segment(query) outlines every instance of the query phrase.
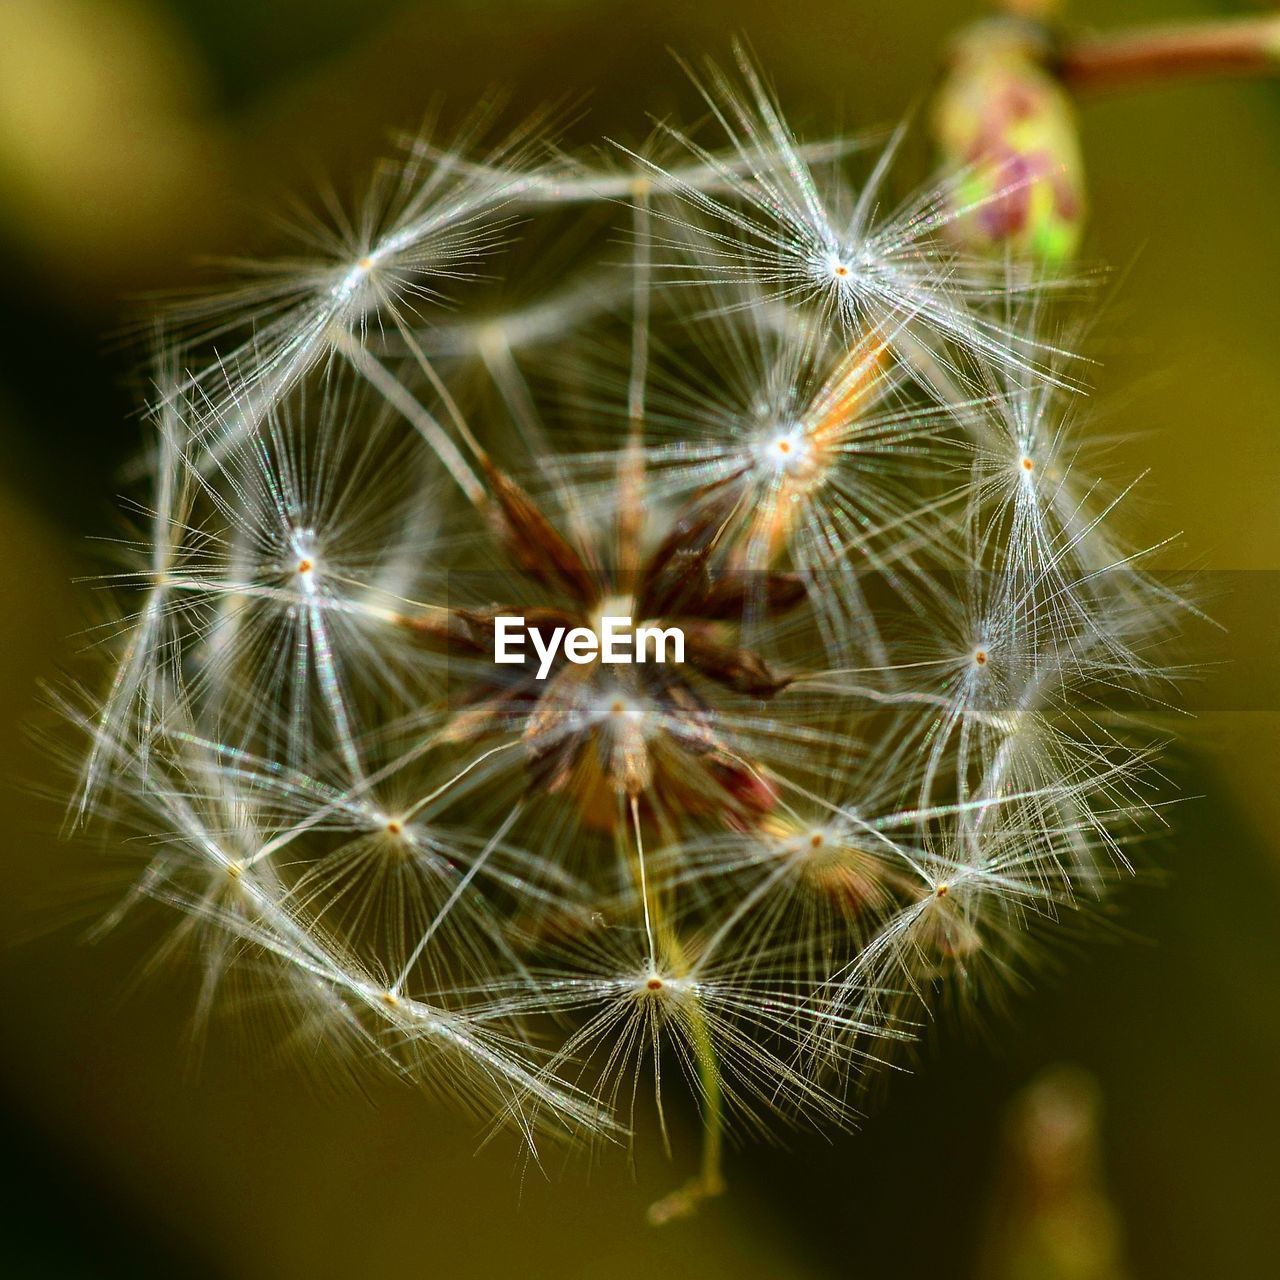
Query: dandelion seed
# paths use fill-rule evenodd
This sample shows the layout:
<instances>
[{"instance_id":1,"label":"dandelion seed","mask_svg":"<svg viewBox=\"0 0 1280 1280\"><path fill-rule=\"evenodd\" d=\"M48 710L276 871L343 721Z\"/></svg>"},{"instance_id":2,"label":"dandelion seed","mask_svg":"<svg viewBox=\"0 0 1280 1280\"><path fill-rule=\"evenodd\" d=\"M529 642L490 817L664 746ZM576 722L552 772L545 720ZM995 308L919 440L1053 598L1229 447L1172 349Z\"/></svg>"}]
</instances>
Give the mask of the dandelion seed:
<instances>
[{"instance_id":1,"label":"dandelion seed","mask_svg":"<svg viewBox=\"0 0 1280 1280\"><path fill-rule=\"evenodd\" d=\"M195 373L198 384L221 382L224 369L233 368L239 384L231 412L223 411L223 436L208 443L214 453L252 429L308 372L327 363L345 338L408 328L428 313L449 305L451 289L473 277L480 262L500 248L511 228L510 204L540 133L538 120L491 146L484 163L464 167L456 161L463 151L477 146L491 123L491 111L481 109L434 161L427 161L424 148L404 166L383 165L353 215L329 192L322 217L300 202L282 227L301 252L274 260L240 259L228 264L243 277L220 294L175 306L170 322L183 336L183 356L198 355L216 344L218 360Z\"/></svg>"},{"instance_id":2,"label":"dandelion seed","mask_svg":"<svg viewBox=\"0 0 1280 1280\"><path fill-rule=\"evenodd\" d=\"M727 195L712 194L652 167L679 195L694 216L664 215L671 233L658 242L678 254L671 264L676 279L709 280L764 293L794 305L811 306L849 335L870 328L893 332L903 321L928 344L952 344L969 356L1026 374L1045 374L1034 346L988 313L985 304L992 292L990 267L980 259L966 256L940 236L948 225L973 211L955 196L966 175L957 173L895 205L884 188L904 135L901 128L889 140L859 190L852 188L833 166L824 173L806 161L795 138L750 57L739 47L735 55L743 88L712 63L701 93L744 165L740 177L718 162ZM717 167L716 155L674 129L673 136L705 166ZM997 202L1009 194L1004 184L984 198ZM898 351L909 358L909 345L900 341Z\"/></svg>"}]
</instances>

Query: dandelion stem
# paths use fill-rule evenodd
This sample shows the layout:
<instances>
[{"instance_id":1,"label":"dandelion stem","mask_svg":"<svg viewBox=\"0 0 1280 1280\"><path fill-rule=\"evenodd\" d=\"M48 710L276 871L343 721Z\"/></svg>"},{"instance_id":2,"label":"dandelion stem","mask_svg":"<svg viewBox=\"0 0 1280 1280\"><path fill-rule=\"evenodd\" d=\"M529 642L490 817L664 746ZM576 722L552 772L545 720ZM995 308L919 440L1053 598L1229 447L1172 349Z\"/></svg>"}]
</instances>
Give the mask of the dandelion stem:
<instances>
[{"instance_id":1,"label":"dandelion stem","mask_svg":"<svg viewBox=\"0 0 1280 1280\"><path fill-rule=\"evenodd\" d=\"M469 773L483 763L496 755L521 745L518 740L500 744L483 752L450 777L446 782L438 786L416 801L403 815L405 820L410 819L432 802L447 792Z\"/></svg>"},{"instance_id":2,"label":"dandelion stem","mask_svg":"<svg viewBox=\"0 0 1280 1280\"><path fill-rule=\"evenodd\" d=\"M344 330L334 330L333 345L377 391L410 422L436 454L467 497L476 507L483 507L487 501L486 489L469 466L462 454L435 418L407 389L401 382L356 339Z\"/></svg>"},{"instance_id":3,"label":"dandelion stem","mask_svg":"<svg viewBox=\"0 0 1280 1280\"><path fill-rule=\"evenodd\" d=\"M628 418L633 439L642 430L645 407L645 391L647 383L649 347L650 289L649 204L647 184L637 188L633 212L633 226L637 241L636 254L633 265L633 311L631 365L628 392Z\"/></svg>"},{"instance_id":4,"label":"dandelion stem","mask_svg":"<svg viewBox=\"0 0 1280 1280\"><path fill-rule=\"evenodd\" d=\"M647 1215L652 1225L660 1225L691 1215L702 1201L722 1193L724 1189L722 1166L724 1111L719 1066L707 1019L696 990L688 991L687 1028L697 1065L702 1102L703 1146L700 1173L678 1189L651 1205ZM658 957L655 935L655 922L663 937L663 957L682 980L694 972L673 929L664 929L655 903L651 905L638 798L632 795L629 806L636 847L638 880L643 907L650 966L657 967Z\"/></svg>"},{"instance_id":5,"label":"dandelion stem","mask_svg":"<svg viewBox=\"0 0 1280 1280\"><path fill-rule=\"evenodd\" d=\"M633 283L631 361L628 391L628 441L619 461L619 511L618 520L619 564L623 574L634 574L639 565L643 515L645 462L644 443L645 392L648 378L651 265L650 258L650 218L648 185L637 186L633 208L633 225L636 241Z\"/></svg>"},{"instance_id":6,"label":"dandelion stem","mask_svg":"<svg viewBox=\"0 0 1280 1280\"><path fill-rule=\"evenodd\" d=\"M723 1136L723 1097L717 1063L707 1030L705 1018L700 1016L696 1024L698 1028L697 1047L701 1085L706 1105L704 1117L701 1177L703 1198L722 1194L724 1187L722 1168Z\"/></svg>"},{"instance_id":7,"label":"dandelion stem","mask_svg":"<svg viewBox=\"0 0 1280 1280\"><path fill-rule=\"evenodd\" d=\"M404 341L445 406L459 434L473 454L482 461L487 458L487 453L479 444L453 396L416 339L407 327L402 325L401 331Z\"/></svg>"},{"instance_id":8,"label":"dandelion stem","mask_svg":"<svg viewBox=\"0 0 1280 1280\"><path fill-rule=\"evenodd\" d=\"M537 451L539 463L550 476L580 544L589 545L590 532L577 491L571 482L564 465L541 422L527 383L517 364L505 332L499 329L492 338L486 338L480 345L481 358L490 377L516 423L525 435L527 443Z\"/></svg>"},{"instance_id":9,"label":"dandelion stem","mask_svg":"<svg viewBox=\"0 0 1280 1280\"><path fill-rule=\"evenodd\" d=\"M692 1051L697 1063L702 1109L702 1152L699 1174L680 1187L652 1204L647 1214L650 1224L658 1226L693 1215L703 1201L724 1193L723 1158L724 1101L718 1060L705 1013L695 993L688 1014L688 1025Z\"/></svg>"},{"instance_id":10,"label":"dandelion stem","mask_svg":"<svg viewBox=\"0 0 1280 1280\"><path fill-rule=\"evenodd\" d=\"M656 963L656 952L649 896L643 840L638 808L638 799L633 795L630 800L630 809L635 837L640 889L643 907L649 962L652 965Z\"/></svg>"},{"instance_id":11,"label":"dandelion stem","mask_svg":"<svg viewBox=\"0 0 1280 1280\"><path fill-rule=\"evenodd\" d=\"M445 902L436 913L403 965L391 989L393 994L398 994L439 927L478 874L493 851L505 837L523 808L523 802L517 802L507 817L489 839L466 873L462 876Z\"/></svg>"}]
</instances>

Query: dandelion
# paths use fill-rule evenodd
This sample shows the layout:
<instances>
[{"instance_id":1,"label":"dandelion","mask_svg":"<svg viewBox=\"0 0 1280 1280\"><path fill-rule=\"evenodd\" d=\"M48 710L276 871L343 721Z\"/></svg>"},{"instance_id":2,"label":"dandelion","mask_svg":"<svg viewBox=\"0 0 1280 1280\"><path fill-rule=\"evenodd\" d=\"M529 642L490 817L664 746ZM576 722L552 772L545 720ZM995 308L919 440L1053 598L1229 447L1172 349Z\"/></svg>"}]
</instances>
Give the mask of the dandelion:
<instances>
[{"instance_id":1,"label":"dandelion","mask_svg":"<svg viewBox=\"0 0 1280 1280\"><path fill-rule=\"evenodd\" d=\"M1023 264L980 261L945 237L967 176L954 173L895 206L885 193L903 134L893 133L859 184L847 164L868 138L801 145L751 62L739 56L740 86L713 69L705 96L726 138L720 151L673 129L620 160L562 153L533 125L483 154L479 126L448 146L417 138L356 219L303 220L314 258L248 265L248 283L191 308L157 363L146 493L133 500L111 587L119 611L99 636L112 659L99 691L62 700L87 743L73 812L134 836L144 864L118 913L159 902L181 921L157 958L187 946L200 958L199 1022L228 1007L280 1041L418 1081L537 1144L549 1133L631 1143L696 1119L704 1138L698 1172L650 1212L667 1222L726 1187L726 1143L806 1124L828 1132L854 1123L853 1098L941 1006L978 1014L1029 980L1052 942L1103 899L1156 812L1155 734L1142 712L1172 685L1164 649L1183 603L1148 575L1120 520L1129 488L1092 449L1069 295ZM540 292L521 274L519 239L582 265ZM484 260L514 268L494 288L454 291ZM630 260L610 266L603 248L620 221ZM611 649L619 628L638 642L620 658Z\"/></svg>"}]
</instances>

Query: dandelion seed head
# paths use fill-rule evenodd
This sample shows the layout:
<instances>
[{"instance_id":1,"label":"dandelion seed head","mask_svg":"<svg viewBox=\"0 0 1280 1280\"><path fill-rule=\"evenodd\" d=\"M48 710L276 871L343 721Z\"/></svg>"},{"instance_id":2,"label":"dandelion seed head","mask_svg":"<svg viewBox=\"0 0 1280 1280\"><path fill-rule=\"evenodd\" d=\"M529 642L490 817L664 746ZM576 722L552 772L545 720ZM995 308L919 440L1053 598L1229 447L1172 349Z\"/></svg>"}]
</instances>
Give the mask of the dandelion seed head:
<instances>
[{"instance_id":1,"label":"dandelion seed head","mask_svg":"<svg viewBox=\"0 0 1280 1280\"><path fill-rule=\"evenodd\" d=\"M188 310L158 362L144 477L110 582L120 605L97 634L109 656L101 686L60 698L85 742L73 814L119 827L138 865L119 917L154 907L174 925L161 956L194 954L199 1018L232 1009L315 1054L411 1079L537 1145L546 1133L631 1141L645 1092L665 1141L669 1099L682 1087L703 1116L705 1174L679 1205L720 1190L721 1131L768 1136L791 1124L846 1128L862 1079L909 1043L940 1004L974 1015L999 1005L1112 888L1158 809L1158 735L1137 710L1174 700L1167 650L1186 604L1146 572L1125 499L1133 485L1098 450L1076 327L1060 319L1060 290L1025 264L981 260L952 236L966 173L944 173L898 191L903 132L801 143L753 60L739 50L735 74L710 65L699 79L716 137L705 143L670 126L637 150L581 158L549 143L537 122L486 148L483 115L451 140L412 139L363 201L296 215L297 256L241 263L238 284ZM604 661L608 618L682 633L683 660ZM496 662L501 620L525 620L524 656ZM579 663L552 644L584 628L597 658ZM622 269L605 215L623 221ZM558 266L540 291L536 260Z\"/></svg>"}]
</instances>

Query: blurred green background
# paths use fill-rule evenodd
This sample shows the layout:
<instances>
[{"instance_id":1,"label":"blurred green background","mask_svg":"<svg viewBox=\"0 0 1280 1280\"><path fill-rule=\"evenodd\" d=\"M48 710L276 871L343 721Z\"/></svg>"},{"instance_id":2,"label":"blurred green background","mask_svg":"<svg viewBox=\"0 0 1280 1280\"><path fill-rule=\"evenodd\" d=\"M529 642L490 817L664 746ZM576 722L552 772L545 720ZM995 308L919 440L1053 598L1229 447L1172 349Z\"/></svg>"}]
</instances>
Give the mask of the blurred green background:
<instances>
[{"instance_id":1,"label":"blurred green background","mask_svg":"<svg viewBox=\"0 0 1280 1280\"><path fill-rule=\"evenodd\" d=\"M1275 1276L1280 1256L1280 654L1280 86L1260 83L1176 86L1089 103L1082 116L1094 212L1089 248L1121 269L1101 332L1106 360L1098 392L1108 431L1124 430L1117 468L1150 471L1142 533L1184 532L1164 563L1227 571L1209 607L1229 628L1193 636L1194 656L1207 662L1171 782L1200 798L1170 811L1163 886L1136 886L1124 899L1124 939L1085 948L983 1039L947 1032L919 1074L898 1077L857 1136L734 1154L730 1195L693 1222L652 1232L642 1207L684 1175L645 1143L633 1172L620 1152L595 1166L551 1153L546 1173L526 1169L509 1140L477 1153L473 1127L408 1090L381 1085L369 1096L305 1092L289 1069L251 1064L217 1040L194 1071L185 1033L192 991L177 974L129 988L149 939L137 933L90 947L56 924L72 858L56 839L57 809L33 796L54 772L25 736L38 677L53 677L90 615L73 578L100 565L88 534L110 532L117 475L139 442L131 387L137 352L117 340L129 296L192 282L194 259L254 243L254 211L326 174L340 189L440 94L455 118L492 84L511 89L515 109L567 95L587 103L574 137L643 137L647 112L695 114L696 100L666 50L724 55L731 34L748 34L794 117L811 132L893 120L923 97L947 35L977 8L938 0L685 0L0 0L0 714L5 792L3 929L15 942L0 953L0 1133L13 1183L0 1200L0 1275L582 1277L990 1277L999 1280ZM1181 0L1093 3L1070 7L1081 25L1239 11Z\"/></svg>"}]
</instances>

